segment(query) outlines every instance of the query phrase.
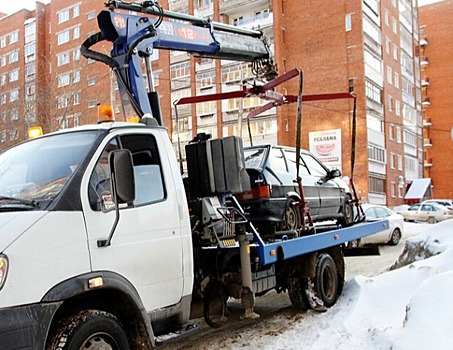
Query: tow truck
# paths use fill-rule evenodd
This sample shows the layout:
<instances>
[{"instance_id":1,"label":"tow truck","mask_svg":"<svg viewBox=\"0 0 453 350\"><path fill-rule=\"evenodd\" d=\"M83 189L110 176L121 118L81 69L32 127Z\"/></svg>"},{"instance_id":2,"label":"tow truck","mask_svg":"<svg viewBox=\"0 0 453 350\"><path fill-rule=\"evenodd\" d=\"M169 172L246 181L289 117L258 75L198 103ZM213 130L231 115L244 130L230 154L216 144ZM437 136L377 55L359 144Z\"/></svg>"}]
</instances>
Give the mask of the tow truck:
<instances>
[{"instance_id":1,"label":"tow truck","mask_svg":"<svg viewBox=\"0 0 453 350\"><path fill-rule=\"evenodd\" d=\"M344 259L345 243L381 231L389 222L359 223L343 228L337 226L318 231L309 218L309 211L303 200L298 204L305 221L296 234L263 240L234 196L249 189L250 183L244 165L241 138L232 136L214 140L199 134L187 148L189 178L192 182L188 196L178 167L178 163L160 113L159 98L152 85L150 64L146 63L148 93L143 79L141 58L149 57L153 49L181 50L203 57L250 62L258 76L270 79L269 83L241 91L244 97L255 94L277 105L297 101L300 108L302 97L301 90L296 97L279 95L271 89L289 76L276 77L269 48L260 31L242 29L191 16L163 10L155 0L138 3L108 1L107 8L97 16L100 32L86 39L80 50L84 56L109 65L118 79L125 119L134 114L140 119L138 123L108 121L47 134L12 147L0 155L0 348L5 350L18 349L152 349L173 339L194 332L190 319L202 316L211 327L219 327L227 321L227 302L229 298L241 299L245 318L258 318L254 310L255 298L272 290L287 291L292 303L297 309L323 311L334 305L342 290L345 273ZM91 50L94 45L105 40L113 45L110 56ZM289 75L301 76L299 69ZM134 16L121 10L134 11Z\"/></svg>"}]
</instances>

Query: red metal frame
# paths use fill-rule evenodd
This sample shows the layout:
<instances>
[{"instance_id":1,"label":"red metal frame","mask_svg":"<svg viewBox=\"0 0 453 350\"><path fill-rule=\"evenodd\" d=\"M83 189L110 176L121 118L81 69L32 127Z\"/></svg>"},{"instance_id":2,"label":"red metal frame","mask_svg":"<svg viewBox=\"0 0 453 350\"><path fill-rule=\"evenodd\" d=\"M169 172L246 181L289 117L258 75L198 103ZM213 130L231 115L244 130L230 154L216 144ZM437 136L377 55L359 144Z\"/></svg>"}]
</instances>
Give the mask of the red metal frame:
<instances>
[{"instance_id":1,"label":"red metal frame","mask_svg":"<svg viewBox=\"0 0 453 350\"><path fill-rule=\"evenodd\" d=\"M295 68L268 82L262 85L253 84L250 88L244 85L241 90L228 92L202 95L182 98L174 102L175 107L180 105L220 100L236 98L245 98L255 96L270 101L264 105L256 108L247 115L248 120L274 107L291 103L298 102L299 96L291 95L285 95L274 91L275 87L291 79L301 75L301 68ZM331 93L304 95L300 96L300 101L303 102L327 100L353 98L354 100L354 115L355 117L356 95L349 91L348 93ZM299 178L298 185L301 197L301 202L296 204L300 209L302 224L302 235L306 231L305 222L305 215L308 215L309 225L313 226L310 210L306 203L302 185ZM353 172L351 169L351 175L350 182L354 197L352 201L358 209L358 216L357 221L361 220L363 215L363 211L360 205L356 192L352 176Z\"/></svg>"}]
</instances>

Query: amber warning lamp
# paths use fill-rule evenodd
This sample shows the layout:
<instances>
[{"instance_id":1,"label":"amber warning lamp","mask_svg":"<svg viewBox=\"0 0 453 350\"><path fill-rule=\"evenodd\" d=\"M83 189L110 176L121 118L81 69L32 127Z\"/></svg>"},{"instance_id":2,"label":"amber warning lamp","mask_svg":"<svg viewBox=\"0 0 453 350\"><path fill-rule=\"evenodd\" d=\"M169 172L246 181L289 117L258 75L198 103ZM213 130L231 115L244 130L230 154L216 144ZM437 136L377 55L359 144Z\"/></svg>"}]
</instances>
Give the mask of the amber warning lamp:
<instances>
[{"instance_id":1,"label":"amber warning lamp","mask_svg":"<svg viewBox=\"0 0 453 350\"><path fill-rule=\"evenodd\" d=\"M113 115L113 109L111 106L107 105L101 105L99 106L98 107L98 122L112 121L114 120Z\"/></svg>"},{"instance_id":2,"label":"amber warning lamp","mask_svg":"<svg viewBox=\"0 0 453 350\"><path fill-rule=\"evenodd\" d=\"M42 136L43 134L42 128L39 126L33 126L35 127L30 127L28 130L28 138L31 139L33 139Z\"/></svg>"}]
</instances>

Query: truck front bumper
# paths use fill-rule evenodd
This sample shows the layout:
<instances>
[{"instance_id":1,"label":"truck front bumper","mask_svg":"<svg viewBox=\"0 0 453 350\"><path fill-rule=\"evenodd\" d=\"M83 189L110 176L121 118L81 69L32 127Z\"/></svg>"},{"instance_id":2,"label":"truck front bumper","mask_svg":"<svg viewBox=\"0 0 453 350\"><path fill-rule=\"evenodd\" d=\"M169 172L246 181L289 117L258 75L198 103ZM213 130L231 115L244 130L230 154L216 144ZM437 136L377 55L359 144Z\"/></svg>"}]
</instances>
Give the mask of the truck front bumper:
<instances>
[{"instance_id":1,"label":"truck front bumper","mask_svg":"<svg viewBox=\"0 0 453 350\"><path fill-rule=\"evenodd\" d=\"M45 348L46 337L54 314L61 303L58 302L54 303L50 303L34 304L0 309L0 349L5 350L24 350L28 349L33 350L40 350Z\"/></svg>"}]
</instances>

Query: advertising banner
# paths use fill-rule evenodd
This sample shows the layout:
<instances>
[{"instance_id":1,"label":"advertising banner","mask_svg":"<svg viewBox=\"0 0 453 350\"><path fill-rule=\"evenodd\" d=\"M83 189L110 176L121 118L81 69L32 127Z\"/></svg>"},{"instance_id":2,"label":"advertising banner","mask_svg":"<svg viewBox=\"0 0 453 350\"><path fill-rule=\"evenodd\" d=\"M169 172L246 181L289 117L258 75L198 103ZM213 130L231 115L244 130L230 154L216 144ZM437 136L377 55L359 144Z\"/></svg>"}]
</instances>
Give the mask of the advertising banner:
<instances>
[{"instance_id":1,"label":"advertising banner","mask_svg":"<svg viewBox=\"0 0 453 350\"><path fill-rule=\"evenodd\" d=\"M342 170L342 160L341 129L335 129L333 130L327 130L323 131L309 132L309 148L310 152L316 156L320 160L330 169L337 169Z\"/></svg>"}]
</instances>

